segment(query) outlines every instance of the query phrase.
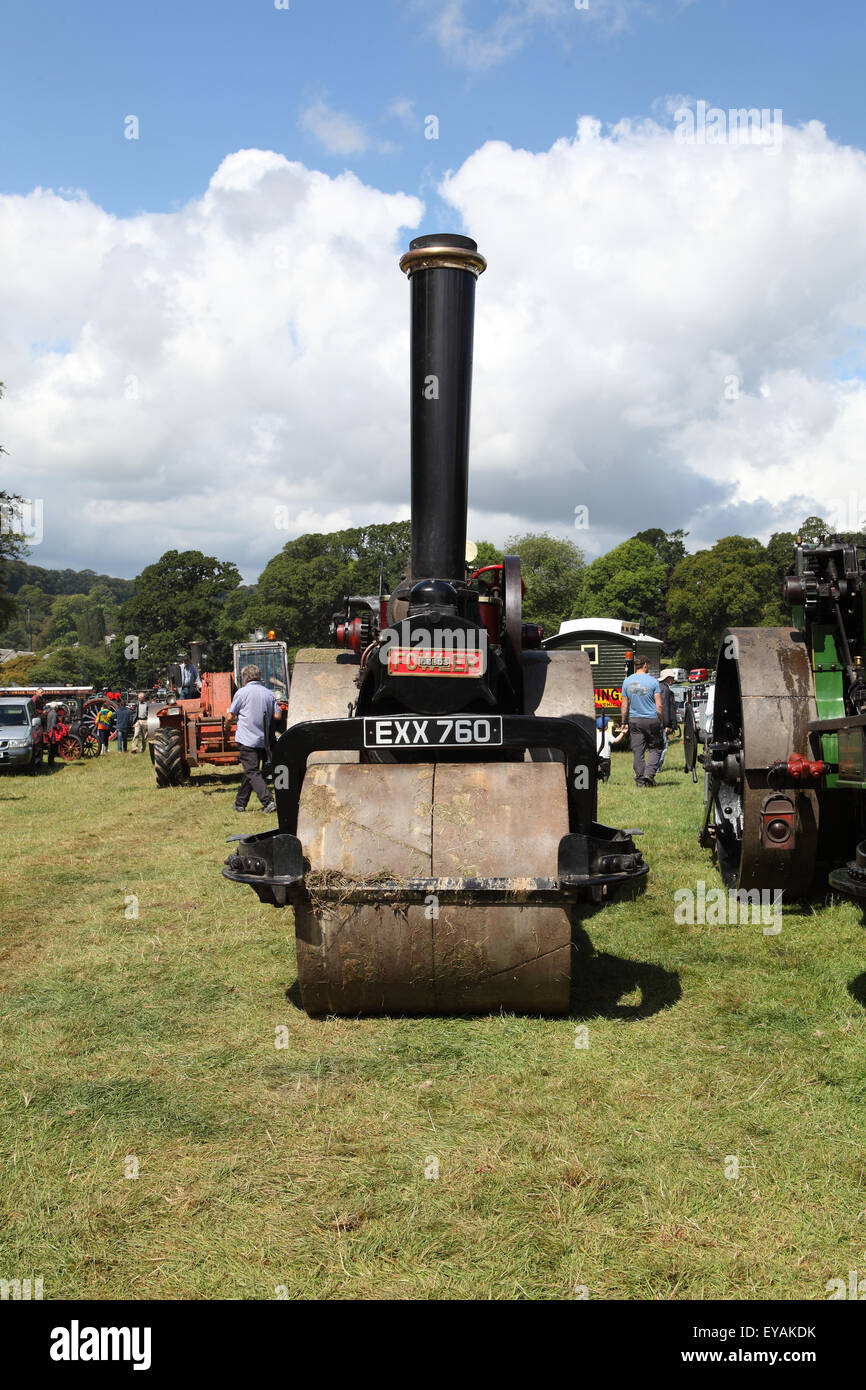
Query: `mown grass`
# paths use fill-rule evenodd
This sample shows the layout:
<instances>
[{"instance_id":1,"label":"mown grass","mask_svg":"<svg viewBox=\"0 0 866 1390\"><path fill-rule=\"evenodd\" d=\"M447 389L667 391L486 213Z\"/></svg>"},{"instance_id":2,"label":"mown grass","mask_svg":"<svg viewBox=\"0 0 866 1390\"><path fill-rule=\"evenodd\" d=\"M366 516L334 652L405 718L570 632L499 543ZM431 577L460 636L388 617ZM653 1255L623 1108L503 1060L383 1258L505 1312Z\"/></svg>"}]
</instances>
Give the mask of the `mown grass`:
<instances>
[{"instance_id":1,"label":"mown grass","mask_svg":"<svg viewBox=\"0 0 866 1390\"><path fill-rule=\"evenodd\" d=\"M148 758L115 755L38 778L0 779L2 1055L0 1278L42 1276L46 1297L165 1298L568 1298L584 1286L591 1298L824 1298L826 1281L866 1267L866 976L866 945L860 912L848 902L785 910L782 934L767 937L759 925L676 925L674 890L718 881L695 841L702 795L672 762L653 792L633 788L626 757L617 755L600 810L609 823L645 826L642 847L653 868L646 895L588 916L577 943L572 1017L543 1021L503 1015L472 1019L309 1020L285 995L295 979L292 919L220 877L226 835L268 824L261 814L232 815L233 773L197 775L189 787L157 792ZM287 1029L288 1048L275 1048L279 1026ZM124 1176L130 1157L138 1159L138 1178Z\"/></svg>"}]
</instances>

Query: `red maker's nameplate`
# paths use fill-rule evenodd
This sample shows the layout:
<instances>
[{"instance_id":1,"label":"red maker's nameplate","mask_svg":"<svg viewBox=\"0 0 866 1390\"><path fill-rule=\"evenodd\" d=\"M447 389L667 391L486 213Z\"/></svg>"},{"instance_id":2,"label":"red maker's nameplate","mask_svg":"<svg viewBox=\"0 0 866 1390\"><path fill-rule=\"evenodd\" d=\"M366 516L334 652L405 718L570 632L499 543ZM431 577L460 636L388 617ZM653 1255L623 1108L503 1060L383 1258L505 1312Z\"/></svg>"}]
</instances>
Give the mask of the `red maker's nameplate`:
<instances>
[{"instance_id":1,"label":"red maker's nameplate","mask_svg":"<svg viewBox=\"0 0 866 1390\"><path fill-rule=\"evenodd\" d=\"M435 676L480 677L484 673L481 650L459 651L447 651L418 648L390 648L388 655L389 674L396 676Z\"/></svg>"}]
</instances>

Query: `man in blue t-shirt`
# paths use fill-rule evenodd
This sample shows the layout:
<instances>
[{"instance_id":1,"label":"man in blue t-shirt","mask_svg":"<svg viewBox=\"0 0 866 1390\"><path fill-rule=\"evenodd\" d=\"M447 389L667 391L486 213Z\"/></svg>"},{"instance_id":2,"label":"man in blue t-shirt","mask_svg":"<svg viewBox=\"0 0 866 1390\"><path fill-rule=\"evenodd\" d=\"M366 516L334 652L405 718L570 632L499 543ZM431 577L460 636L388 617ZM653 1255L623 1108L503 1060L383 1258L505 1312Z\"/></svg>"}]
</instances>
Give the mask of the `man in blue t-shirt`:
<instances>
[{"instance_id":1,"label":"man in blue t-shirt","mask_svg":"<svg viewBox=\"0 0 866 1390\"><path fill-rule=\"evenodd\" d=\"M633 762L636 786L652 788L663 746L662 722L663 710L659 681L649 674L649 660L645 657L637 659L635 672L624 681L621 694L622 729L629 732L633 754Z\"/></svg>"}]
</instances>

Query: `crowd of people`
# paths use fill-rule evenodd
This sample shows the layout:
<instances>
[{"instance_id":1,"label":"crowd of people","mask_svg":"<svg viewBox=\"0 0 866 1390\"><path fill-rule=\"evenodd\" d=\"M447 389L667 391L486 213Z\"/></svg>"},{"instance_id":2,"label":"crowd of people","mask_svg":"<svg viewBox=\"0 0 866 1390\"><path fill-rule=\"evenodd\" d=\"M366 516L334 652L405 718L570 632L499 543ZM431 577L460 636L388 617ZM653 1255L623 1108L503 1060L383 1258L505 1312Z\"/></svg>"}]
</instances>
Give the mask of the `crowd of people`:
<instances>
[{"instance_id":1,"label":"crowd of people","mask_svg":"<svg viewBox=\"0 0 866 1390\"><path fill-rule=\"evenodd\" d=\"M281 718L276 695L264 684L261 668L249 664L241 670L241 684L225 714L236 717L235 739L243 775L234 803L235 812L245 811L252 795L256 795L264 811L276 812L273 795L262 773L270 742L272 726ZM93 721L97 742L96 756L109 754L113 733L118 753L146 751L150 738L148 693L142 689L135 700L124 699L120 692L108 692L98 700ZM70 731L69 710L60 702L45 703L44 689L35 692L33 702L43 722L44 736L47 742L49 764L53 763L61 741ZM180 666L179 696L183 699L194 699L199 693L200 679L194 663L185 657Z\"/></svg>"},{"instance_id":2,"label":"crowd of people","mask_svg":"<svg viewBox=\"0 0 866 1390\"><path fill-rule=\"evenodd\" d=\"M630 738L636 787L655 787L655 776L662 770L670 739L680 725L672 688L677 672L663 669L658 679L649 674L649 660L638 659L634 673L625 679L621 693L621 723L617 726L609 716L599 716L596 722L599 771L603 781L610 776L612 750ZM244 811L254 792L266 811L276 810L273 798L259 770L269 741L269 729L277 712L275 696L263 683L260 669L247 665L241 673L242 683L227 713L237 716L236 740L244 776L235 803L236 811ZM135 700L124 700L119 692L107 692L96 710L94 722L99 757L108 753L113 733L118 753L146 751L149 740L147 691L139 691ZM49 766L54 762L60 744L70 730L68 710L61 704L44 705L44 691L39 689L33 701L43 721ZM180 698L195 698L199 689L199 674L194 664L187 656L180 665Z\"/></svg>"},{"instance_id":3,"label":"crowd of people","mask_svg":"<svg viewBox=\"0 0 866 1390\"><path fill-rule=\"evenodd\" d=\"M148 704L154 697L142 689L134 699L124 697L120 691L108 691L100 698L91 724L97 743L96 755L105 755L111 750L112 736L118 752L146 752L150 737L148 730ZM49 765L53 764L62 741L72 731L76 710L59 700L46 704L44 688L38 688L32 700L42 722L44 740L47 748ZM186 654L175 671L178 696L183 699L195 699L200 691L200 677L195 665ZM81 737L81 721L79 716L76 731ZM178 669L181 675L178 683L176 674Z\"/></svg>"}]
</instances>

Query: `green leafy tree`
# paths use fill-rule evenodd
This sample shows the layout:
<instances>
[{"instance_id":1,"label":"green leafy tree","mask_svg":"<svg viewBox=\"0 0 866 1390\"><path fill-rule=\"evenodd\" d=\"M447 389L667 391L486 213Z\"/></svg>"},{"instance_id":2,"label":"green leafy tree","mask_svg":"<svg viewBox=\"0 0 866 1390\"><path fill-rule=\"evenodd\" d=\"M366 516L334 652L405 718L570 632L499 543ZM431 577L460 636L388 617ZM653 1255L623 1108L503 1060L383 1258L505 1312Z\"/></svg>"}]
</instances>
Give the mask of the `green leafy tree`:
<instances>
[{"instance_id":1,"label":"green leafy tree","mask_svg":"<svg viewBox=\"0 0 866 1390\"><path fill-rule=\"evenodd\" d=\"M227 596L218 620L218 637L227 646L237 641L245 640L257 624L252 622L249 615L258 608L258 584L239 586Z\"/></svg>"},{"instance_id":2,"label":"green leafy tree","mask_svg":"<svg viewBox=\"0 0 866 1390\"><path fill-rule=\"evenodd\" d=\"M645 541L631 538L593 561L586 570L578 609L574 609L573 616L604 617L634 621L645 615L648 629L654 636L663 605L668 572L653 546Z\"/></svg>"},{"instance_id":3,"label":"green leafy tree","mask_svg":"<svg viewBox=\"0 0 866 1390\"><path fill-rule=\"evenodd\" d=\"M83 621L86 599L84 595L75 595L58 595L52 602L44 634L45 641L49 644L60 644L72 646L79 638L79 626Z\"/></svg>"},{"instance_id":4,"label":"green leafy tree","mask_svg":"<svg viewBox=\"0 0 866 1390\"><path fill-rule=\"evenodd\" d=\"M0 490L0 626L17 617L17 611L13 594L9 584L9 562L14 560L26 552L27 546L25 537L16 530L16 505L21 499L14 495Z\"/></svg>"},{"instance_id":5,"label":"green leafy tree","mask_svg":"<svg viewBox=\"0 0 866 1390\"><path fill-rule=\"evenodd\" d=\"M482 540L476 542L477 552L476 559L472 562L475 569L480 569L488 565L501 564L503 559L503 552L490 542Z\"/></svg>"},{"instance_id":6,"label":"green leafy tree","mask_svg":"<svg viewBox=\"0 0 866 1390\"><path fill-rule=\"evenodd\" d=\"M118 604L132 596L135 581L97 573L90 569L74 570L68 568L56 570L37 567L19 559L9 563L9 591L17 594L24 585L34 585L47 595L90 593L98 585L108 588Z\"/></svg>"},{"instance_id":7,"label":"green leafy tree","mask_svg":"<svg viewBox=\"0 0 866 1390\"><path fill-rule=\"evenodd\" d=\"M711 548L686 556L673 571L668 592L668 608L671 618L671 637L678 645L678 655L683 665L714 665L723 631L729 626L759 626L771 598L776 573L764 547L757 539L734 535L721 539Z\"/></svg>"},{"instance_id":8,"label":"green leafy tree","mask_svg":"<svg viewBox=\"0 0 866 1390\"><path fill-rule=\"evenodd\" d=\"M354 543L349 542L348 559L354 593L378 593L381 566L384 587L386 591L396 586L409 566L411 543L411 527L408 521L378 524L360 528ZM352 532L339 534L352 536Z\"/></svg>"},{"instance_id":9,"label":"green leafy tree","mask_svg":"<svg viewBox=\"0 0 866 1390\"><path fill-rule=\"evenodd\" d=\"M828 536L834 533L832 526L819 516L809 516L804 521L799 529L798 534L802 541L812 544L818 543L822 536Z\"/></svg>"},{"instance_id":10,"label":"green leafy tree","mask_svg":"<svg viewBox=\"0 0 866 1390\"><path fill-rule=\"evenodd\" d=\"M345 594L377 594L381 567L383 587L387 593L399 582L409 562L410 524L406 521L350 529L326 534L307 534L290 541L269 562L248 597L242 603L239 596L228 603L224 612L222 631L226 640L238 640L257 627L274 630L290 647L327 645L331 614L341 608Z\"/></svg>"},{"instance_id":11,"label":"green leafy tree","mask_svg":"<svg viewBox=\"0 0 866 1390\"><path fill-rule=\"evenodd\" d=\"M235 564L195 551L180 552L172 550L144 569L135 581L135 593L123 605L118 616L115 641L123 648L127 636L137 637L140 652L146 652L145 664L149 673L175 660L179 651L186 650L191 640L200 640L209 646L209 655L216 668L226 668L231 655L219 633L220 619L225 603L240 583L240 574ZM131 660L130 677L132 684L143 677Z\"/></svg>"},{"instance_id":12,"label":"green leafy tree","mask_svg":"<svg viewBox=\"0 0 866 1390\"><path fill-rule=\"evenodd\" d=\"M767 559L772 566L774 575L780 585L793 565L796 542L796 535L791 532L774 532L766 546Z\"/></svg>"},{"instance_id":13,"label":"green leafy tree","mask_svg":"<svg viewBox=\"0 0 866 1390\"><path fill-rule=\"evenodd\" d=\"M4 663L2 667L2 684L11 686L31 684L30 673L40 664L40 657L32 655L19 656Z\"/></svg>"},{"instance_id":14,"label":"green leafy tree","mask_svg":"<svg viewBox=\"0 0 866 1390\"><path fill-rule=\"evenodd\" d=\"M782 599L783 580L793 566L796 537L793 532L777 532L772 534L765 548L767 559L773 570L773 580L770 592L761 614L760 624L764 626L784 626L790 619L790 614Z\"/></svg>"},{"instance_id":15,"label":"green leafy tree","mask_svg":"<svg viewBox=\"0 0 866 1390\"><path fill-rule=\"evenodd\" d=\"M658 559L665 568L665 581L657 610L651 617L653 634L668 644L670 637L670 616L668 612L666 599L668 582L675 567L686 554L685 539L689 533L680 528L667 533L662 528L649 528L636 534L635 539L651 545Z\"/></svg>"},{"instance_id":16,"label":"green leafy tree","mask_svg":"<svg viewBox=\"0 0 866 1390\"><path fill-rule=\"evenodd\" d=\"M22 657L7 663L2 667L4 684L26 684L41 685L62 684L102 686L106 673L106 659L104 649L90 649L59 646L48 652L34 656Z\"/></svg>"},{"instance_id":17,"label":"green leafy tree","mask_svg":"<svg viewBox=\"0 0 866 1390\"><path fill-rule=\"evenodd\" d=\"M555 635L562 620L570 615L580 591L585 568L583 553L575 543L568 539L553 538L548 533L527 533L521 536L511 536L506 541L503 554L520 556L521 573L526 589L523 605L524 619L528 622L540 624L546 636Z\"/></svg>"},{"instance_id":18,"label":"green leafy tree","mask_svg":"<svg viewBox=\"0 0 866 1390\"><path fill-rule=\"evenodd\" d=\"M669 574L673 569L686 554L685 540L689 533L681 529L667 532L660 528L650 528L637 533L633 538L651 545L655 552L658 559L665 567Z\"/></svg>"}]
</instances>

